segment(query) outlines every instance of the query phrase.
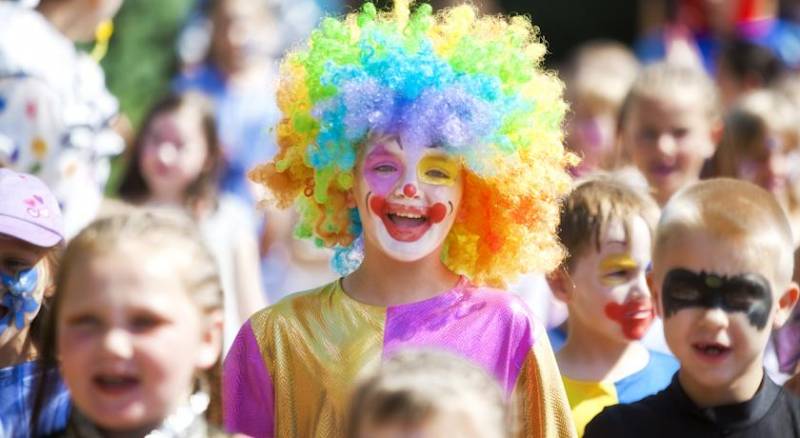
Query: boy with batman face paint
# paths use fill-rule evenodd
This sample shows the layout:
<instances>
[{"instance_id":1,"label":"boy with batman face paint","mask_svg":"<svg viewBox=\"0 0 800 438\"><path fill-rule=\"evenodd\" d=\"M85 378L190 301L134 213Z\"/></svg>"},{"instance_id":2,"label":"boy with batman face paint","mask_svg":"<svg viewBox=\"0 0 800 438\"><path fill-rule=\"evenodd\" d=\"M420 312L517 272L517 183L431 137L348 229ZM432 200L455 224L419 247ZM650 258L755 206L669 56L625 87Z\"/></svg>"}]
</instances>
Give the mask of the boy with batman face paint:
<instances>
[{"instance_id":1,"label":"boy with batman face paint","mask_svg":"<svg viewBox=\"0 0 800 438\"><path fill-rule=\"evenodd\" d=\"M698 183L678 193L664 208L656 233L652 272L649 280L659 314L663 317L666 341L682 366L665 390L634 404L607 408L587 426L585 437L628 436L716 436L746 437L800 436L800 399L775 384L763 370L763 355L772 331L786 321L798 299L798 285L792 281L793 263L792 233L787 218L775 198L766 191L750 183L729 179L715 179Z\"/></svg>"}]
</instances>

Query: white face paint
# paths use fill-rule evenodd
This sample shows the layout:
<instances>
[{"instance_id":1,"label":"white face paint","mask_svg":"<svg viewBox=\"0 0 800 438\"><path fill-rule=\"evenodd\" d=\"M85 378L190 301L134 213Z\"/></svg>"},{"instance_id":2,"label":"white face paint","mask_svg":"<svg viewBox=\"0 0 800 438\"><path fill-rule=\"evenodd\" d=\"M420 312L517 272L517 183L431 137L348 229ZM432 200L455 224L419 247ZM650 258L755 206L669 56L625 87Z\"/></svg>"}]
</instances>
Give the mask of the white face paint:
<instances>
[{"instance_id":1,"label":"white face paint","mask_svg":"<svg viewBox=\"0 0 800 438\"><path fill-rule=\"evenodd\" d=\"M392 258L402 261L416 261L440 249L455 220L462 195L462 175L459 161L436 147L404 147L394 138L381 137L368 141L365 152L357 167L357 180L354 192L359 212L363 223L365 239L373 243Z\"/></svg>"}]
</instances>

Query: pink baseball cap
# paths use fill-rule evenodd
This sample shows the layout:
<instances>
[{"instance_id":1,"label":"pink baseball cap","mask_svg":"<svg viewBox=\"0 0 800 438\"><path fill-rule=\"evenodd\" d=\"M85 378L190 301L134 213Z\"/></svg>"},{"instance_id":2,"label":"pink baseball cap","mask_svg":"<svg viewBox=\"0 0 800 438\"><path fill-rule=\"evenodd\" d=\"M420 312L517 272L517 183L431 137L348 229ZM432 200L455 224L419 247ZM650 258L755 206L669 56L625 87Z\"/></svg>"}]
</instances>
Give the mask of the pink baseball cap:
<instances>
[{"instance_id":1,"label":"pink baseball cap","mask_svg":"<svg viewBox=\"0 0 800 438\"><path fill-rule=\"evenodd\" d=\"M64 240L64 232L63 221L59 205L54 195L40 179L29 174L19 173L7 168L0 168L0 234L7 235L41 247L52 247Z\"/></svg>"}]
</instances>

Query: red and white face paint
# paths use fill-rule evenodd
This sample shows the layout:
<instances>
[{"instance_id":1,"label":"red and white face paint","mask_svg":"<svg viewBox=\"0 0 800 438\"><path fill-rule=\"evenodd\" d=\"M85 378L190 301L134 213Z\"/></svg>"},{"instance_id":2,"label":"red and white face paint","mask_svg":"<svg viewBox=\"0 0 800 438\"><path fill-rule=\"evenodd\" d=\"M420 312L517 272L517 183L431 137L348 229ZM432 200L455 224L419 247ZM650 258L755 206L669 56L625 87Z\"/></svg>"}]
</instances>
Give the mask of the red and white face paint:
<instances>
[{"instance_id":1,"label":"red and white face paint","mask_svg":"<svg viewBox=\"0 0 800 438\"><path fill-rule=\"evenodd\" d=\"M367 142L363 156L357 167L357 183L354 191L366 239L380 248L389 256L400 261L416 261L439 249L454 223L462 195L461 162L437 147L405 147L394 137L378 137Z\"/></svg>"}]
</instances>

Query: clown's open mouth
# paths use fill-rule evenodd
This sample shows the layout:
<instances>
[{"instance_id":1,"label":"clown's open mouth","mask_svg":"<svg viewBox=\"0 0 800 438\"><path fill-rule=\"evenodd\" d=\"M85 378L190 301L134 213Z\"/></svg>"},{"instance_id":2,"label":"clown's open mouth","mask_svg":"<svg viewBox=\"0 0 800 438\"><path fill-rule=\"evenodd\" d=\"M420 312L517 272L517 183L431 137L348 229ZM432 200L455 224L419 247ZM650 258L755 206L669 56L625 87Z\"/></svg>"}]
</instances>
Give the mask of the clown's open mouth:
<instances>
[{"instance_id":1,"label":"clown's open mouth","mask_svg":"<svg viewBox=\"0 0 800 438\"><path fill-rule=\"evenodd\" d=\"M418 240L428 231L432 224L428 213L428 209L392 204L384 201L381 209L379 215L389 235L396 240L403 242L413 242Z\"/></svg>"},{"instance_id":2,"label":"clown's open mouth","mask_svg":"<svg viewBox=\"0 0 800 438\"><path fill-rule=\"evenodd\" d=\"M380 218L390 236L397 241L406 242L413 242L419 240L429 229L432 225L441 222L447 214L447 208L444 204L436 203L428 207L413 206L387 202L384 197L367 194L371 211Z\"/></svg>"}]
</instances>

